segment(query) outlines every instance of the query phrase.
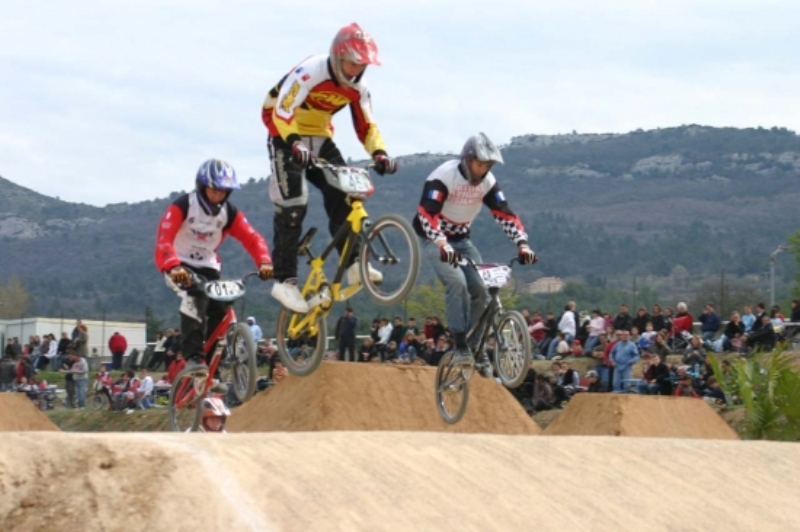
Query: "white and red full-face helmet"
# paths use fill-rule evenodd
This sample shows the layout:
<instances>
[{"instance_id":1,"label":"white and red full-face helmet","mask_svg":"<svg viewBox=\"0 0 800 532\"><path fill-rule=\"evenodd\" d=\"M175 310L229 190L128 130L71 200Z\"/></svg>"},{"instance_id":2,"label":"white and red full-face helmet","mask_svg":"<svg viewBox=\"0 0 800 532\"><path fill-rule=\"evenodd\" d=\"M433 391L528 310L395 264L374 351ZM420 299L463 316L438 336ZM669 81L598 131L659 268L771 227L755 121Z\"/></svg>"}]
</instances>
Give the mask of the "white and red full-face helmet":
<instances>
[{"instance_id":1,"label":"white and red full-face helmet","mask_svg":"<svg viewBox=\"0 0 800 532\"><path fill-rule=\"evenodd\" d=\"M202 404L203 412L200 427L203 432L225 432L225 424L227 417L231 414L221 398L216 396L205 397Z\"/></svg>"},{"instance_id":2,"label":"white and red full-face helmet","mask_svg":"<svg viewBox=\"0 0 800 532\"><path fill-rule=\"evenodd\" d=\"M331 64L338 81L343 84L352 85L352 80L348 79L342 70L342 61L347 60L360 65L380 65L377 45L370 35L355 22L340 29L334 38L330 51L330 58Z\"/></svg>"}]
</instances>

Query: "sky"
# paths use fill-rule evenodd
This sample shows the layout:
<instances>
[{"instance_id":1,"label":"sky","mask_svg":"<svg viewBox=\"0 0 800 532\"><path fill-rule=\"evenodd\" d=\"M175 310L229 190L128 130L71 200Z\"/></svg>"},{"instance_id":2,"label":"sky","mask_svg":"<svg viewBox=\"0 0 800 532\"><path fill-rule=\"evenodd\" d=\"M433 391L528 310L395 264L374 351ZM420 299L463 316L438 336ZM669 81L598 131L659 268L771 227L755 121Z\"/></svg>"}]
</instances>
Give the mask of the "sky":
<instances>
[{"instance_id":1,"label":"sky","mask_svg":"<svg viewBox=\"0 0 800 532\"><path fill-rule=\"evenodd\" d=\"M424 152L457 152L467 137L482 130L499 144L525 134L620 132L691 124L800 129L800 3L795 0L496 0L492 2L399 0L223 1L199 0L71 1L7 0L0 18L0 176L43 194L95 205L150 200L193 187L194 176L202 161L215 156L232 162L241 181L270 174L260 109L267 91L298 62L310 55L326 53L337 30L355 20L372 35L379 47L382 67L369 67L364 78L370 87L375 117L392 156ZM348 112L335 117L336 139L345 156L361 160L366 154L353 133Z\"/></svg>"}]
</instances>

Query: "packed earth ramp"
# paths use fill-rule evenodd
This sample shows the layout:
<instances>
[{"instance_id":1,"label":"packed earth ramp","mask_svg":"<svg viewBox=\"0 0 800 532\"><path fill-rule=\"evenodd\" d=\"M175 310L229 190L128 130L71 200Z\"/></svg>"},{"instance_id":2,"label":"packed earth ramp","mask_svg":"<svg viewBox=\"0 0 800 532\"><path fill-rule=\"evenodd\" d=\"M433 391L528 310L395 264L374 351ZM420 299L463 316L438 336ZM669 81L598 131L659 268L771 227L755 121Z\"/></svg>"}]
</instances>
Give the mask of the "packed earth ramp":
<instances>
[{"instance_id":1,"label":"packed earth ramp","mask_svg":"<svg viewBox=\"0 0 800 532\"><path fill-rule=\"evenodd\" d=\"M768 442L647 438L517 436L371 431L323 432L310 433L210 434L149 434L5 433L0 452L0 531L160 532L185 531L377 531L442 530L506 531L515 530L618 532L622 530L759 532L800 530L800 445Z\"/></svg>"},{"instance_id":2,"label":"packed earth ramp","mask_svg":"<svg viewBox=\"0 0 800 532\"><path fill-rule=\"evenodd\" d=\"M429 431L531 435L542 432L506 388L493 379L484 379L476 374L472 379L468 407L464 417L458 424L450 425L442 420L436 407L434 389L436 368L379 364L351 364L335 362L323 362L315 373L306 377L290 376L279 384L263 393L257 395L233 412L226 425L230 432L369 430Z\"/></svg>"},{"instance_id":3,"label":"packed earth ramp","mask_svg":"<svg viewBox=\"0 0 800 532\"><path fill-rule=\"evenodd\" d=\"M59 429L24 393L0 393L0 432L13 431L58 431Z\"/></svg>"},{"instance_id":4,"label":"packed earth ramp","mask_svg":"<svg viewBox=\"0 0 800 532\"><path fill-rule=\"evenodd\" d=\"M672 438L689 438L735 440L740 438L733 429L703 400L694 398L663 396L647 396L631 394L586 394L576 394L561 414L545 428L544 434L552 436L580 435L587 436L618 436Z\"/></svg>"}]
</instances>

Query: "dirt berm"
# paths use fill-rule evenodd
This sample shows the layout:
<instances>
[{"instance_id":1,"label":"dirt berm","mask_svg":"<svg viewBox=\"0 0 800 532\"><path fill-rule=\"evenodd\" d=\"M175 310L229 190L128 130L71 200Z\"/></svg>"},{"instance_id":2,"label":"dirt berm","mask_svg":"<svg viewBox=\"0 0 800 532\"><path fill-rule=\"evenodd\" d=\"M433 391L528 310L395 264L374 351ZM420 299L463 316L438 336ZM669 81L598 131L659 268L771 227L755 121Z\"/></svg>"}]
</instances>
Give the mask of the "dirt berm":
<instances>
[{"instance_id":1,"label":"dirt berm","mask_svg":"<svg viewBox=\"0 0 800 532\"><path fill-rule=\"evenodd\" d=\"M228 421L228 431L233 432L347 430L445 431L450 432L512 434L537 434L541 431L507 390L494 380L488 380L475 375L471 381L470 397L466 414L458 424L448 425L441 418L436 407L434 390L435 368L369 364L350 364L324 361L315 373L306 377L290 377L266 392L258 395L242 406L234 410Z\"/></svg>"},{"instance_id":2,"label":"dirt berm","mask_svg":"<svg viewBox=\"0 0 800 532\"><path fill-rule=\"evenodd\" d=\"M735 431L703 400L694 398L609 394L578 394L571 399L566 408L545 430L544 434L553 436L576 435L597 435L676 438L725 439L740 439Z\"/></svg>"},{"instance_id":3,"label":"dirt berm","mask_svg":"<svg viewBox=\"0 0 800 532\"><path fill-rule=\"evenodd\" d=\"M57 431L60 429L49 420L45 414L35 406L33 402L23 393L0 393L0 432L13 431Z\"/></svg>"},{"instance_id":4,"label":"dirt berm","mask_svg":"<svg viewBox=\"0 0 800 532\"><path fill-rule=\"evenodd\" d=\"M352 432L229 434L131 434L5 433L0 451L0 531L158 532L163 531L392 531L465 530L624 531L800 531L800 445L733 441L595 437L532 437L463 434Z\"/></svg>"}]
</instances>

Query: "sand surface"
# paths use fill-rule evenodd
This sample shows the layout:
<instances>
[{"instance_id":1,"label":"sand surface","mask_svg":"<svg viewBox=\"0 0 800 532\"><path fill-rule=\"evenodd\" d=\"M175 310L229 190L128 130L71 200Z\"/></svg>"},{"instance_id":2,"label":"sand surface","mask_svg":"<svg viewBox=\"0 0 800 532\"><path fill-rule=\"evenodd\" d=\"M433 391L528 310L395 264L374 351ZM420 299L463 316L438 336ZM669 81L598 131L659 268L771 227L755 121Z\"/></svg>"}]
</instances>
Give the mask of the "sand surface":
<instances>
[{"instance_id":1,"label":"sand surface","mask_svg":"<svg viewBox=\"0 0 800 532\"><path fill-rule=\"evenodd\" d=\"M58 427L50 421L46 415L23 393L17 392L11 393L0 393L0 432L11 431L59 431Z\"/></svg>"},{"instance_id":2,"label":"sand surface","mask_svg":"<svg viewBox=\"0 0 800 532\"><path fill-rule=\"evenodd\" d=\"M800 475L800 448L795 444L710 440L586 437L512 436L372 431L350 432L231 434L71 434L56 432L5 433L0 452L0 530L47 531L281 531L354 530L377 531L441 530L650 531L783 531L800 529Z\"/></svg>"},{"instance_id":3,"label":"sand surface","mask_svg":"<svg viewBox=\"0 0 800 532\"><path fill-rule=\"evenodd\" d=\"M441 418L436 407L434 390L435 368L373 364L350 364L335 362L323 362L315 373L306 377L291 376L265 393L259 394L242 406L234 410L228 421L229 432L367 430L434 431L473 433L517 434L537 434L541 431L505 387L494 381L475 375L471 381L470 396L466 414L458 424L448 425Z\"/></svg>"},{"instance_id":4,"label":"sand surface","mask_svg":"<svg viewBox=\"0 0 800 532\"><path fill-rule=\"evenodd\" d=\"M547 426L544 434L555 436L576 435L595 435L676 438L724 439L740 439L736 433L703 399L662 396L646 396L623 394L577 394L570 401L563 412Z\"/></svg>"}]
</instances>

